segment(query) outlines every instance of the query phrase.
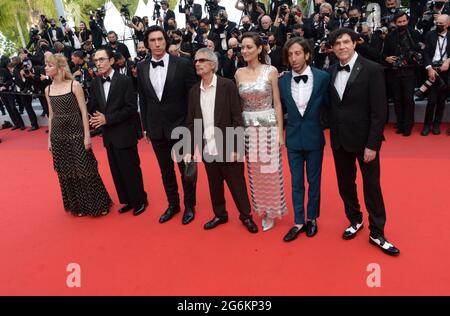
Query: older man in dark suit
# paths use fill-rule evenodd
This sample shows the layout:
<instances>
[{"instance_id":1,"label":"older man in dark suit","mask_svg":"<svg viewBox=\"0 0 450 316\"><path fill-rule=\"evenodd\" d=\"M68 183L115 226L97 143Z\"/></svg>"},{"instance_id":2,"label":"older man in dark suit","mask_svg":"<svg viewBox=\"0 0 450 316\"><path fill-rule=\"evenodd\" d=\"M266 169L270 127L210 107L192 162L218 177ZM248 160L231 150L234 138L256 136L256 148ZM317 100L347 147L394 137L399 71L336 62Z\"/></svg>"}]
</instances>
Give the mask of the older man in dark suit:
<instances>
[{"instance_id":1,"label":"older man in dark suit","mask_svg":"<svg viewBox=\"0 0 450 316\"><path fill-rule=\"evenodd\" d=\"M228 214L226 210L224 192L224 181L226 182L232 194L235 203L240 213L240 219L250 233L256 233L258 229L250 214L251 209L248 196L244 174L244 163L240 159L244 154L244 134L241 103L236 85L230 80L215 75L218 65L217 54L206 48L202 48L195 55L195 65L197 74L202 78L201 82L196 84L190 91L187 124L190 132L192 148L188 148L191 152L184 158L189 161L195 147L195 124L202 123L202 134L204 141L197 145L202 149L205 144L203 154L208 179L211 199L215 217L204 225L204 229L212 229L228 221ZM237 141L239 133L235 129L241 127L241 147Z\"/></svg>"}]
</instances>

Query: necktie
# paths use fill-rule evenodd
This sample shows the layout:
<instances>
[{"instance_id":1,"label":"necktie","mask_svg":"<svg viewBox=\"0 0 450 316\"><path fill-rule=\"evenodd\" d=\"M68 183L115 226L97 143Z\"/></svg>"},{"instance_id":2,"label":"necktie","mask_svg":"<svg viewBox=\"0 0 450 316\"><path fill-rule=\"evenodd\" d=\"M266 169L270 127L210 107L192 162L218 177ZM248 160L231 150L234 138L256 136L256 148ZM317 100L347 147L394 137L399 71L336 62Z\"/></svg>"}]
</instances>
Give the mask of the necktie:
<instances>
[{"instance_id":1,"label":"necktie","mask_svg":"<svg viewBox=\"0 0 450 316\"><path fill-rule=\"evenodd\" d=\"M308 76L306 75L300 75L293 77L293 78L296 83L299 83L302 79L304 82L305 83L306 83L308 79Z\"/></svg>"},{"instance_id":2,"label":"necktie","mask_svg":"<svg viewBox=\"0 0 450 316\"><path fill-rule=\"evenodd\" d=\"M348 72L350 72L350 67L349 65L341 66L340 63L337 67L338 72L339 71L343 71L344 70Z\"/></svg>"},{"instance_id":3,"label":"necktie","mask_svg":"<svg viewBox=\"0 0 450 316\"><path fill-rule=\"evenodd\" d=\"M153 69L154 68L155 68L159 66L164 67L164 62L165 61L161 60L157 62L155 61L151 61Z\"/></svg>"},{"instance_id":4,"label":"necktie","mask_svg":"<svg viewBox=\"0 0 450 316\"><path fill-rule=\"evenodd\" d=\"M109 76L105 78L102 77L101 79L103 85L105 82L111 82L111 78Z\"/></svg>"}]
</instances>

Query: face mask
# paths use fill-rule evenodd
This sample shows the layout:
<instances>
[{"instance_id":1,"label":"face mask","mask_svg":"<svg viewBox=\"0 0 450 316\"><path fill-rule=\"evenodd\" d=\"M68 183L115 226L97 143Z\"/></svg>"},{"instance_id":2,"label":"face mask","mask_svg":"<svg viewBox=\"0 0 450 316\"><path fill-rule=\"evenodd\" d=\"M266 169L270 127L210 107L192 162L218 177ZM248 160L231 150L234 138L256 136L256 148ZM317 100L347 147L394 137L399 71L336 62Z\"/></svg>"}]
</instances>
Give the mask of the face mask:
<instances>
[{"instance_id":1,"label":"face mask","mask_svg":"<svg viewBox=\"0 0 450 316\"><path fill-rule=\"evenodd\" d=\"M320 9L320 5L314 5L314 11L315 13L319 13Z\"/></svg>"},{"instance_id":2,"label":"face mask","mask_svg":"<svg viewBox=\"0 0 450 316\"><path fill-rule=\"evenodd\" d=\"M435 6L437 9L441 9L444 5L446 3L442 2L435 2Z\"/></svg>"},{"instance_id":3,"label":"face mask","mask_svg":"<svg viewBox=\"0 0 450 316\"><path fill-rule=\"evenodd\" d=\"M138 56L143 57L147 54L146 53L145 51L143 52L138 52Z\"/></svg>"},{"instance_id":4,"label":"face mask","mask_svg":"<svg viewBox=\"0 0 450 316\"><path fill-rule=\"evenodd\" d=\"M51 24L52 29L53 28L56 27L56 24Z\"/></svg>"},{"instance_id":5,"label":"face mask","mask_svg":"<svg viewBox=\"0 0 450 316\"><path fill-rule=\"evenodd\" d=\"M243 27L246 31L247 30L249 29L251 25L249 23L245 23L244 25L243 23Z\"/></svg>"},{"instance_id":6,"label":"face mask","mask_svg":"<svg viewBox=\"0 0 450 316\"><path fill-rule=\"evenodd\" d=\"M177 44L181 43L181 39L178 39L174 40L174 43Z\"/></svg>"},{"instance_id":7,"label":"face mask","mask_svg":"<svg viewBox=\"0 0 450 316\"><path fill-rule=\"evenodd\" d=\"M445 31L447 29L442 25L437 25L436 27L436 31L439 33L441 33Z\"/></svg>"},{"instance_id":8,"label":"face mask","mask_svg":"<svg viewBox=\"0 0 450 316\"><path fill-rule=\"evenodd\" d=\"M358 17L350 17L349 20L350 23L355 24L359 21Z\"/></svg>"},{"instance_id":9,"label":"face mask","mask_svg":"<svg viewBox=\"0 0 450 316\"><path fill-rule=\"evenodd\" d=\"M401 32L405 32L407 30L407 26L406 25L404 26L398 26L397 29Z\"/></svg>"}]
</instances>

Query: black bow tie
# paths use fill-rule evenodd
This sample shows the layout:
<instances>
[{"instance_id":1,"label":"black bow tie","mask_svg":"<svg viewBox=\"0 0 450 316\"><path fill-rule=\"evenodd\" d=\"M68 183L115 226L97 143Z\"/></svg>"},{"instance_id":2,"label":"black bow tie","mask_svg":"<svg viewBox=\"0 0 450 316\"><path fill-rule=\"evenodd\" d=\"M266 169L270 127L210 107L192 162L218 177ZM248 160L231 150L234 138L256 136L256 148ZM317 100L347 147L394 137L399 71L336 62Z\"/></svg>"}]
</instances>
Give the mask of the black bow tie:
<instances>
[{"instance_id":1,"label":"black bow tie","mask_svg":"<svg viewBox=\"0 0 450 316\"><path fill-rule=\"evenodd\" d=\"M101 79L103 85L105 82L111 82L111 78L109 76L105 78L102 77Z\"/></svg>"},{"instance_id":2,"label":"black bow tie","mask_svg":"<svg viewBox=\"0 0 450 316\"><path fill-rule=\"evenodd\" d=\"M154 68L155 68L159 66L164 67L164 62L165 61L161 60L157 62L155 61L151 61L153 69Z\"/></svg>"},{"instance_id":3,"label":"black bow tie","mask_svg":"<svg viewBox=\"0 0 450 316\"><path fill-rule=\"evenodd\" d=\"M306 75L299 75L294 77L293 76L294 81L298 84L301 80L305 81L303 82L306 83L308 79L308 76Z\"/></svg>"},{"instance_id":4,"label":"black bow tie","mask_svg":"<svg viewBox=\"0 0 450 316\"><path fill-rule=\"evenodd\" d=\"M348 72L350 72L350 67L349 65L341 66L340 63L337 67L338 72L339 71L343 71L344 70Z\"/></svg>"}]
</instances>

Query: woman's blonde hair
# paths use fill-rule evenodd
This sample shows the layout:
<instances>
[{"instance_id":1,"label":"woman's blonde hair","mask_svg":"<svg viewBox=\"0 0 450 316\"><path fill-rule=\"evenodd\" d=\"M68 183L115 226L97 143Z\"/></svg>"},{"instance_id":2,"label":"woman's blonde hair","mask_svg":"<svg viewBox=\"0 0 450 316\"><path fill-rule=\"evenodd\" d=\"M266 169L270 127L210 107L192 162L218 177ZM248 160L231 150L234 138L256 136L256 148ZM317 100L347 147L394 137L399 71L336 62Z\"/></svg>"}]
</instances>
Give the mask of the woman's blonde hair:
<instances>
[{"instance_id":1,"label":"woman's blonde hair","mask_svg":"<svg viewBox=\"0 0 450 316\"><path fill-rule=\"evenodd\" d=\"M46 62L52 64L56 65L58 69L62 71L63 75L63 80L73 80L73 77L69 68L67 60L65 56L61 54L54 54L46 58Z\"/></svg>"}]
</instances>

